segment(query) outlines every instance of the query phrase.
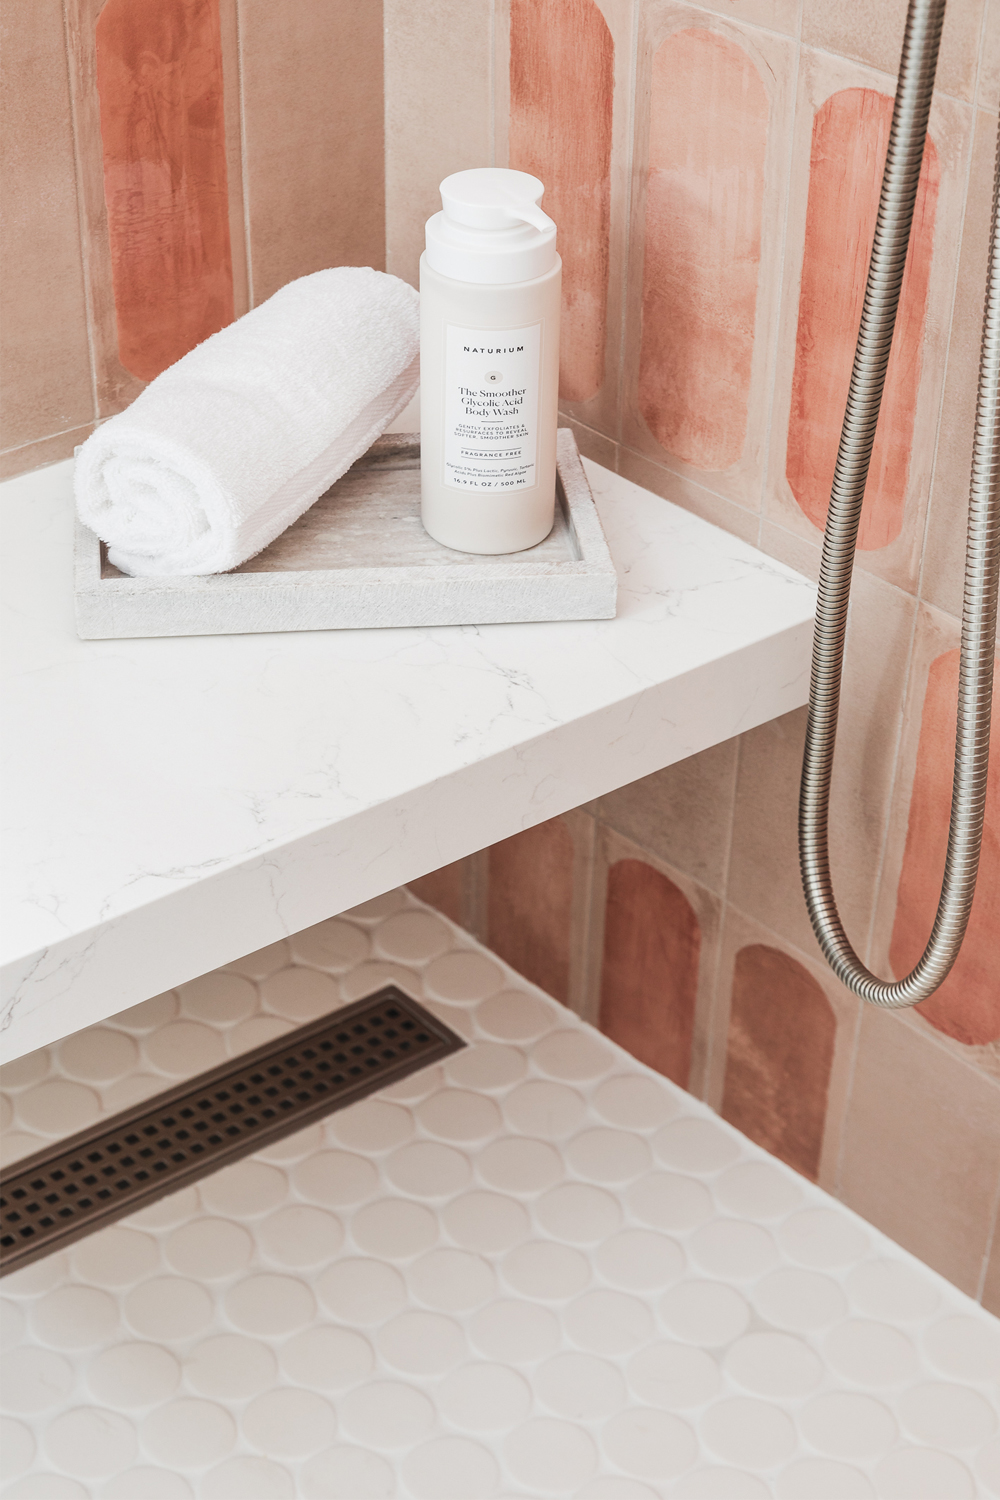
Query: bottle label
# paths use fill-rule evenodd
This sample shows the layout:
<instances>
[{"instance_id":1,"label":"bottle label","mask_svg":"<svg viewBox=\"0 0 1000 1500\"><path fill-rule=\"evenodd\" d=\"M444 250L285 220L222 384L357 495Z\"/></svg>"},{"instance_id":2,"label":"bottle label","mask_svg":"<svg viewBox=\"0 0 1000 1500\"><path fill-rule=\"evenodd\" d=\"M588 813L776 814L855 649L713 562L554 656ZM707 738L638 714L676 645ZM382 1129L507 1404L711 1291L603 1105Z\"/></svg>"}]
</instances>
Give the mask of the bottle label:
<instances>
[{"instance_id":1,"label":"bottle label","mask_svg":"<svg viewBox=\"0 0 1000 1500\"><path fill-rule=\"evenodd\" d=\"M477 330L448 325L446 341L444 483L450 487L482 492L531 487L536 483L535 475L538 421L541 323L522 328Z\"/></svg>"}]
</instances>

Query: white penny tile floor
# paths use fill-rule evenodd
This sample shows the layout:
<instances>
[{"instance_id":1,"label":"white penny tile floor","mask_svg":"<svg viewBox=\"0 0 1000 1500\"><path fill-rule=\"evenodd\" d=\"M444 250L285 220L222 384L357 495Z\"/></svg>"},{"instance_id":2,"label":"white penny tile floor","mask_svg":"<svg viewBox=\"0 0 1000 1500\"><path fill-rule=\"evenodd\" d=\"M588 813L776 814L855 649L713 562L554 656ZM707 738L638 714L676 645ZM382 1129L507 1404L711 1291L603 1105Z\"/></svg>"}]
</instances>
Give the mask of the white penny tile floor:
<instances>
[{"instance_id":1,"label":"white penny tile floor","mask_svg":"<svg viewBox=\"0 0 1000 1500\"><path fill-rule=\"evenodd\" d=\"M395 892L9 1065L0 1076L8 1161L393 980L470 1040L465 1051L2 1281L3 1500L470 1500L573 1495L578 1500L862 1500L957 1500L1000 1493L1000 1324L901 1249L568 1013L405 892Z\"/></svg>"}]
</instances>

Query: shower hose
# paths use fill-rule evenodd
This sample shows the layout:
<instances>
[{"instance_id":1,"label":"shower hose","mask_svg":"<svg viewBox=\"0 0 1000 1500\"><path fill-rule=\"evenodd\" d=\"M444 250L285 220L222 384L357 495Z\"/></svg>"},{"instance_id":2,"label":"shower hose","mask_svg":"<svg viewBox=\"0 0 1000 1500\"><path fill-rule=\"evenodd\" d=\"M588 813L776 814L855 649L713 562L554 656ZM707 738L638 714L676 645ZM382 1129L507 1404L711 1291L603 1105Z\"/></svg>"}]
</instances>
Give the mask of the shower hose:
<instances>
[{"instance_id":1,"label":"shower hose","mask_svg":"<svg viewBox=\"0 0 1000 1500\"><path fill-rule=\"evenodd\" d=\"M811 922L823 952L838 978L864 1000L889 1009L910 1006L930 996L944 981L956 959L964 937L975 892L986 800L1000 549L1000 277L998 239L998 200L1000 196L1000 136L995 167L985 309L979 371L966 558L954 779L946 861L938 908L926 949L911 973L897 981L883 981L870 972L852 948L838 913L832 885L828 844L829 803L854 552L905 264L930 109L945 0L910 0L875 234L824 539L814 637L808 721L799 806L799 842L802 879Z\"/></svg>"}]
</instances>

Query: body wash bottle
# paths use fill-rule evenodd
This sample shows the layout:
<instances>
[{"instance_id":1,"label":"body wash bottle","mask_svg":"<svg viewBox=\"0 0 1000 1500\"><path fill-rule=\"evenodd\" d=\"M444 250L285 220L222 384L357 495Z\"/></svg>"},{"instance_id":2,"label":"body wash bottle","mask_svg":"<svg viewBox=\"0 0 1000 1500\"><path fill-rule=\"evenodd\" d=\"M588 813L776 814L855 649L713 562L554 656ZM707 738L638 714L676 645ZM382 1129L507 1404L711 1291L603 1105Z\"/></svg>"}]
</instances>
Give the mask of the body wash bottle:
<instances>
[{"instance_id":1,"label":"body wash bottle","mask_svg":"<svg viewBox=\"0 0 1000 1500\"><path fill-rule=\"evenodd\" d=\"M546 537L554 520L561 265L556 249L556 226L539 207L544 185L529 173L485 167L453 174L441 183L443 210L426 223L426 250L420 260L421 326L421 485L423 525L432 537L447 546L468 553L499 554L531 548Z\"/></svg>"}]
</instances>

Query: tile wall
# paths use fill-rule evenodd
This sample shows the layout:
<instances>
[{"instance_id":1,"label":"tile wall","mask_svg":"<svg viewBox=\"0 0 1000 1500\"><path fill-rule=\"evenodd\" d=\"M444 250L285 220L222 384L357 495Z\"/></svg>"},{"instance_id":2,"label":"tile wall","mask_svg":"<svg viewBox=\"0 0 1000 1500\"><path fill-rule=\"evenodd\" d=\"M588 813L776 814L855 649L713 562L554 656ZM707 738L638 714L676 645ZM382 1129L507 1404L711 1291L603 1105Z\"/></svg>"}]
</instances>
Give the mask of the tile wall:
<instances>
[{"instance_id":1,"label":"tile wall","mask_svg":"<svg viewBox=\"0 0 1000 1500\"><path fill-rule=\"evenodd\" d=\"M547 206L575 231L566 264L563 412L586 454L815 577L872 231L906 5L839 0L513 0L493 7L438 0L427 28L443 32L453 10L493 45L494 70L480 97L481 138L491 123L495 161L535 171L548 185ZM828 973L812 935L799 888L795 821L805 716L801 710L417 882L415 890L481 935L502 957L1000 1313L1000 756L991 778L981 878L966 946L946 985L917 1011L888 1015L862 1006ZM870 965L898 977L916 961L931 925L943 863L949 805L965 516L1000 76L999 0L950 0L914 232L860 543L832 814L836 884L848 930ZM436 155L421 200L431 205L439 167L453 168L435 119L425 115L418 129ZM425 49L420 89L447 93L447 67L429 78ZM395 111L407 113L406 79L398 80ZM415 253L396 267L413 276Z\"/></svg>"},{"instance_id":2,"label":"tile wall","mask_svg":"<svg viewBox=\"0 0 1000 1500\"><path fill-rule=\"evenodd\" d=\"M563 412L588 455L815 576L826 494L863 280L905 0L426 0L284 0L32 0L6 0L1 26L9 80L4 92L4 472L64 458L98 420L124 407L163 363L296 276L334 263L375 264L415 282L423 225L446 173L493 160L538 172L563 231L566 274ZM915 1012L891 1016L863 1009L822 966L798 889L794 810L805 720L799 711L424 879L417 888L529 976L1000 1312L1000 776L991 781L982 877L965 952L939 996ZM857 569L834 800L834 866L847 927L869 962L888 975L912 964L929 924L944 854L966 499L1000 73L1000 0L950 0L917 219Z\"/></svg>"},{"instance_id":3,"label":"tile wall","mask_svg":"<svg viewBox=\"0 0 1000 1500\"><path fill-rule=\"evenodd\" d=\"M100 420L120 410L167 364L295 277L336 264L385 266L383 22L380 0L266 4L252 0L5 0L0 18L4 58L2 200L2 326L0 474L9 476L68 456Z\"/></svg>"}]
</instances>

